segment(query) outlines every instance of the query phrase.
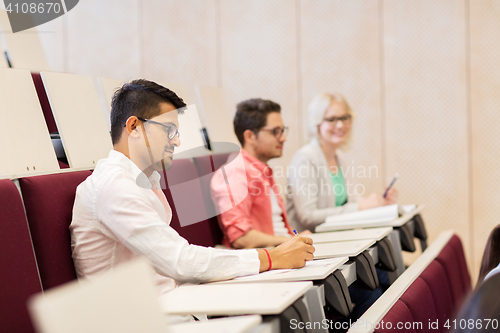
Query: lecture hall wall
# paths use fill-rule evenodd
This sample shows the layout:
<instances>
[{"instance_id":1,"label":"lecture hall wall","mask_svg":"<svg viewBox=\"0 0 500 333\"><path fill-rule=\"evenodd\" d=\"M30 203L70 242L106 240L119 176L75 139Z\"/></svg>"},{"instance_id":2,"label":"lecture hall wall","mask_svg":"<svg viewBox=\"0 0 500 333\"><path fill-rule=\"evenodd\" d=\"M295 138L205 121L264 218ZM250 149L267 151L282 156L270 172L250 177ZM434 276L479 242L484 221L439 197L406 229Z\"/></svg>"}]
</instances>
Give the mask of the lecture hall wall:
<instances>
[{"instance_id":1,"label":"lecture hall wall","mask_svg":"<svg viewBox=\"0 0 500 333\"><path fill-rule=\"evenodd\" d=\"M367 192L382 190L396 172L401 175L397 185L402 203L422 203L427 205L423 215L432 242L441 230L453 229L462 237L473 279L476 278L484 245L490 230L499 223L500 209L500 133L498 129L500 122L500 2L495 0L297 0L82 0L75 9L62 17L39 27L40 37L52 70L97 76L128 79L142 77L171 82L182 82L191 87L197 84L223 87L232 111L238 101L254 97L271 99L281 104L285 121L290 130L283 158L272 162L275 167L286 166L294 152L308 141L306 128L307 106L312 97L319 91L338 91L344 94L357 115L353 125L354 141L347 160L358 167L376 167L379 172L363 182Z\"/></svg>"}]
</instances>

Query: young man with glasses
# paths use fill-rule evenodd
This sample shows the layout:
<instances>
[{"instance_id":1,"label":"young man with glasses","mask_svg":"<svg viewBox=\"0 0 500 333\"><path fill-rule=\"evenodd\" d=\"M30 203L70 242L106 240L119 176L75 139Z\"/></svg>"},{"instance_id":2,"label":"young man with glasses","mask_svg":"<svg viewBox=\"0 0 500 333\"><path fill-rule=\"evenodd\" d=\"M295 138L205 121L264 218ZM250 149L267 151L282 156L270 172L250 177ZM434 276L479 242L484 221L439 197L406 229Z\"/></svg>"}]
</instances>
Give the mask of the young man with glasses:
<instances>
[{"instance_id":1,"label":"young man with glasses","mask_svg":"<svg viewBox=\"0 0 500 333\"><path fill-rule=\"evenodd\" d=\"M287 128L284 124L280 113L281 109L280 105L269 100L255 99L249 99L238 104L234 122L235 133L242 147L241 154L244 164L244 170L239 170L238 164L228 164L216 172L211 181L211 194L217 210L219 222L224 234L223 244L229 247L240 248L252 248L276 246L290 239L294 234L289 225L285 207L275 182L272 170L267 164L270 159L282 156L283 147L286 140ZM235 203L237 197L245 197L241 202ZM231 183L227 185L227 179L231 179Z\"/></svg>"},{"instance_id":2,"label":"young man with glasses","mask_svg":"<svg viewBox=\"0 0 500 333\"><path fill-rule=\"evenodd\" d=\"M186 105L175 93L153 82L142 80L137 80L126 84L116 91L113 97L111 113L111 132L113 148L108 157L99 161L93 173L77 189L70 228L74 263L78 277L97 278L115 266L138 257L147 257L159 274L157 279L162 293L172 290L177 284L189 282L194 283L226 279L238 276L254 274L270 269L303 267L306 260L312 260L314 249L304 238L296 238L272 250L253 250L231 251L191 245L169 226L172 215L172 211L160 187L160 174L171 168L174 150L181 144L180 139L178 116L182 114Z\"/></svg>"}]
</instances>

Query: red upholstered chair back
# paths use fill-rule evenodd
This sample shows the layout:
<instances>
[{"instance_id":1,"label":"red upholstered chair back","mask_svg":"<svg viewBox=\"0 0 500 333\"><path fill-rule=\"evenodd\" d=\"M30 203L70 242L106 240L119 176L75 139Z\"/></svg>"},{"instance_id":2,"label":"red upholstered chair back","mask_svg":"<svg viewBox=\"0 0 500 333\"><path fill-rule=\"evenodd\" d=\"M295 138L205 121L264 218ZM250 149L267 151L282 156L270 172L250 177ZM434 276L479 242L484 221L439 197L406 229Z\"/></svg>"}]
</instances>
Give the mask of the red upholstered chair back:
<instances>
[{"instance_id":1,"label":"red upholstered chair back","mask_svg":"<svg viewBox=\"0 0 500 333\"><path fill-rule=\"evenodd\" d=\"M208 174L217 170L223 165L227 162L228 158L231 153L226 153L222 154L213 154L210 156L206 156L196 157L192 159L200 175Z\"/></svg>"},{"instance_id":2,"label":"red upholstered chair back","mask_svg":"<svg viewBox=\"0 0 500 333\"><path fill-rule=\"evenodd\" d=\"M69 165L61 161L58 161L60 169L65 169L69 168Z\"/></svg>"},{"instance_id":3,"label":"red upholstered chair back","mask_svg":"<svg viewBox=\"0 0 500 333\"><path fill-rule=\"evenodd\" d=\"M462 279L464 288L464 294L468 294L471 289L471 281L467 265L461 240L457 235L453 235L449 243L454 250L458 260L458 265L460 269Z\"/></svg>"},{"instance_id":4,"label":"red upholstered chair back","mask_svg":"<svg viewBox=\"0 0 500 333\"><path fill-rule=\"evenodd\" d=\"M178 233L192 244L206 246L214 246L221 243L222 235L218 227L217 223L210 219L205 218L201 221L194 224L187 225L178 219L180 215L178 211L182 207L176 206L170 187L182 185L185 190L184 196L189 196L190 209L192 209L194 214L208 216L204 198L198 172L192 160L190 159L180 159L174 161L171 169L167 171L166 179L167 187L164 191L173 213L171 225Z\"/></svg>"},{"instance_id":5,"label":"red upholstered chair back","mask_svg":"<svg viewBox=\"0 0 500 333\"><path fill-rule=\"evenodd\" d=\"M76 275L72 259L69 226L71 222L76 189L78 185L90 175L91 171L74 172L22 178L19 180L23 197L29 226L40 273L43 289L51 288L75 279Z\"/></svg>"},{"instance_id":6,"label":"red upholstered chair back","mask_svg":"<svg viewBox=\"0 0 500 333\"><path fill-rule=\"evenodd\" d=\"M21 198L17 188L11 180L0 180L0 209L2 213L0 221L0 332L34 332L26 305L27 299L32 295L42 290L39 278L27 223Z\"/></svg>"},{"instance_id":7,"label":"red upholstered chair back","mask_svg":"<svg viewBox=\"0 0 500 333\"><path fill-rule=\"evenodd\" d=\"M440 323L443 323L454 316L455 310L451 292L446 273L442 265L437 260L433 260L420 276L427 284L432 295L433 301L435 306L437 318ZM445 332L446 330L445 326L440 325L440 332Z\"/></svg>"},{"instance_id":8,"label":"red upholstered chair back","mask_svg":"<svg viewBox=\"0 0 500 333\"><path fill-rule=\"evenodd\" d=\"M200 177L201 187L204 194L205 204L207 211L208 216L213 216L209 221L211 228L219 233L218 243L221 243L223 235L220 229L218 221L216 216L216 212L215 207L210 195L210 182L215 171L217 171L221 166L225 164L230 154L229 153L225 154L217 154L210 156L195 157L193 161L197 169L198 173Z\"/></svg>"},{"instance_id":9,"label":"red upholstered chair back","mask_svg":"<svg viewBox=\"0 0 500 333\"><path fill-rule=\"evenodd\" d=\"M452 244L452 240L450 240L437 257L436 260L443 266L447 276L448 283L450 287L453 303L455 308L459 308L463 301L466 294L467 287L463 277L463 273L459 263L460 260L455 248ZM463 251L461 255L463 256Z\"/></svg>"},{"instance_id":10,"label":"red upholstered chair back","mask_svg":"<svg viewBox=\"0 0 500 333\"><path fill-rule=\"evenodd\" d=\"M471 288L469 275L461 241L457 236L453 235L449 242L445 245L439 254L416 279L384 317L383 321L395 324L399 322L421 322L422 326L418 328L414 327L409 331L424 332L447 332L446 328L442 325L449 319L453 319L456 312L460 307L465 297ZM437 319L439 323L438 327L429 326L429 322L434 324ZM376 329L375 332L389 332L389 329Z\"/></svg>"},{"instance_id":11,"label":"red upholstered chair back","mask_svg":"<svg viewBox=\"0 0 500 333\"><path fill-rule=\"evenodd\" d=\"M435 330L429 327L429 319L433 324L437 318L436 310L432 294L426 282L420 277L417 278L400 298L400 300L406 304L411 313L415 323L422 323L421 327L416 328L417 332L424 332L435 333Z\"/></svg>"},{"instance_id":12,"label":"red upholstered chair back","mask_svg":"<svg viewBox=\"0 0 500 333\"><path fill-rule=\"evenodd\" d=\"M410 310L406 304L402 300L397 300L396 302L384 317L383 319L384 325L381 325L377 328L375 330L376 333L394 332L418 332L413 325L411 325L415 321ZM404 324L409 323L410 325L409 327L403 327L398 329L397 324L402 322L404 326Z\"/></svg>"}]
</instances>

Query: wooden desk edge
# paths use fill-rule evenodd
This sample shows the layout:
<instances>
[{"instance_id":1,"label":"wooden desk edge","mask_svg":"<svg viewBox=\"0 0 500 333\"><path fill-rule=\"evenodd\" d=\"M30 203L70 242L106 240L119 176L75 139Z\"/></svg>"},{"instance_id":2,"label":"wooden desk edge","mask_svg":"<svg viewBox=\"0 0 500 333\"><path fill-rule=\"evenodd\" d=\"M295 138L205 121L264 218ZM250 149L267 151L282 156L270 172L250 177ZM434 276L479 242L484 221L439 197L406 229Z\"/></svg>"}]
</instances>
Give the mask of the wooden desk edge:
<instances>
[{"instance_id":1,"label":"wooden desk edge","mask_svg":"<svg viewBox=\"0 0 500 333\"><path fill-rule=\"evenodd\" d=\"M342 258L342 260L337 263L338 268L337 266L333 271L322 278L314 279L304 279L298 280L294 279L286 280L278 280L274 279L266 280L249 280L251 281L233 279L206 283L207 284L225 284L248 283L272 283L289 282L312 281L325 279L328 275L340 269L340 267L349 261L348 255L343 257L328 258L322 259L316 259L319 260L324 260ZM272 275L269 277L280 277L277 275ZM289 272L285 272L281 274L286 274ZM293 272L294 270L290 271Z\"/></svg>"},{"instance_id":2,"label":"wooden desk edge","mask_svg":"<svg viewBox=\"0 0 500 333\"><path fill-rule=\"evenodd\" d=\"M313 285L312 281L301 281L297 282L278 282L284 284L294 284L294 294L299 295L289 302L286 302L276 309L266 309L255 311L251 310L245 311L237 309L227 310L215 310L211 308L197 310L175 311L170 311L163 306L161 307L163 313L170 315L187 315L195 313L204 313L204 314L217 316L222 315L226 315L230 316L235 315L246 315L250 314L269 315L276 315L281 313L298 299L304 295ZM168 301L168 293L160 297L160 303ZM177 288L173 290L181 290ZM256 284L263 284L261 283L253 283Z\"/></svg>"}]
</instances>

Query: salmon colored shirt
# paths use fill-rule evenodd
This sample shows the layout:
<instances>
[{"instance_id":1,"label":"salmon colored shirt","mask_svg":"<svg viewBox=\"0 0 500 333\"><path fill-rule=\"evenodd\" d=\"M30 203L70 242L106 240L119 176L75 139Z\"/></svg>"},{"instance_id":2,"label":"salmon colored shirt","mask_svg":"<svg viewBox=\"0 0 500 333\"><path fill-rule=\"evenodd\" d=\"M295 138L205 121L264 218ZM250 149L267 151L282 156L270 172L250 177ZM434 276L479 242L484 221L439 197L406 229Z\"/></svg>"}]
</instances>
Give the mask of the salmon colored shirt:
<instances>
[{"instance_id":1,"label":"salmon colored shirt","mask_svg":"<svg viewBox=\"0 0 500 333\"><path fill-rule=\"evenodd\" d=\"M214 175L211 181L211 195L217 211L219 224L224 234L223 244L228 247L237 239L253 229L263 232L270 235L274 235L272 208L270 193L273 189L281 208L283 220L291 236L293 233L289 225L284 204L274 180L272 168L251 155L246 150L240 149L243 163L229 163L220 168ZM230 157L228 161L234 160Z\"/></svg>"}]
</instances>

